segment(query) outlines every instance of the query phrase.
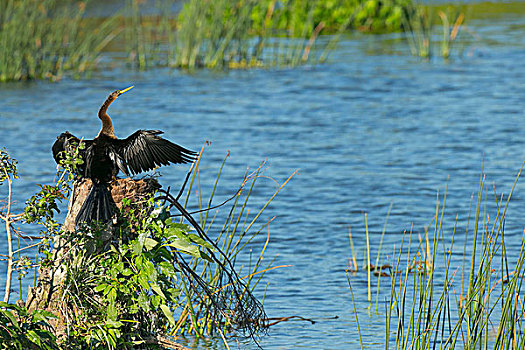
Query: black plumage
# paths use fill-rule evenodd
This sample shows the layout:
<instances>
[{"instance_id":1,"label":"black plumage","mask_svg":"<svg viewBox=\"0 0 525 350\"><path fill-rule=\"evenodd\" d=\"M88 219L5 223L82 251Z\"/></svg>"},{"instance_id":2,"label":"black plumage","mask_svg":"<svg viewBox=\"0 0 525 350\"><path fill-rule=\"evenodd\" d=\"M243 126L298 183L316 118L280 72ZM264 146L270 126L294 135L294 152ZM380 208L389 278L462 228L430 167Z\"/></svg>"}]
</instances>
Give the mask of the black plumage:
<instances>
[{"instance_id":1,"label":"black plumage","mask_svg":"<svg viewBox=\"0 0 525 350\"><path fill-rule=\"evenodd\" d=\"M124 139L119 139L115 136L112 121L107 112L108 106L123 93L130 90L133 86L123 90L118 90L110 94L100 109L98 115L102 122L102 127L97 137L92 140L82 140L85 147L78 152L84 162L77 167L77 176L88 178L93 181L93 186L76 219L77 225L84 222L89 223L94 220L105 223L111 220L113 211L111 194L107 186L120 171L128 176L152 169L156 167L173 163L192 163L196 158L196 153L160 137L163 132L158 130L139 130ZM52 147L53 156L58 165L66 152L72 154L77 147L81 140L67 131L58 136Z\"/></svg>"}]
</instances>

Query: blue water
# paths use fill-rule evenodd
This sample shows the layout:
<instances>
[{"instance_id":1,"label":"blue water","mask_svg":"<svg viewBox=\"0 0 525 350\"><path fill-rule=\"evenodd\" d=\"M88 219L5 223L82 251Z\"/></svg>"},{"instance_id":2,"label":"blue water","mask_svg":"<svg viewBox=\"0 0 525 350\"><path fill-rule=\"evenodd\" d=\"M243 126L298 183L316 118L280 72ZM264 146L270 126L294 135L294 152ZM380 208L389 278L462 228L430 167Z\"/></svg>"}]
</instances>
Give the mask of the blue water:
<instances>
[{"instance_id":1,"label":"blue water","mask_svg":"<svg viewBox=\"0 0 525 350\"><path fill-rule=\"evenodd\" d=\"M359 258L364 250L364 212L367 216L372 243L376 248L390 204L392 208L386 229L384 250L390 252L407 229L421 234L434 217L437 192L443 194L448 183L445 237L451 237L450 229L458 213L460 232L464 232L471 196L477 193L482 164L490 203L494 185L498 195L507 194L525 158L524 136L525 84L525 19L510 17L488 23L470 23L471 29L489 40L474 41L448 62L437 57L429 62L410 56L408 47L395 36L352 35L344 38L326 65L293 69L237 71L225 73L201 71L190 74L167 68L138 72L121 69L94 73L90 80L67 80L54 84L43 82L0 84L0 147L5 147L19 162L21 179L15 182L16 211L37 188L35 184L52 182L56 170L49 148L59 133L65 130L87 138L95 137L101 125L95 113L109 92L134 84L135 88L112 105L110 111L118 136L125 137L139 128L162 129L166 138L197 151L207 141L213 142L205 151L201 180L208 189L226 152L231 154L218 191L218 201L235 192L247 167L256 168L261 161L268 159L265 174L281 183L297 169L300 173L292 179L265 213L262 222L276 216L270 227L270 243L266 253L267 261L277 255L274 265L293 265L268 272L257 295L262 298L265 283L269 283L264 303L269 317L298 315L316 320L315 324L299 321L284 322L274 327L259 342L264 349L348 349L359 345L350 294L345 272L350 254L348 231L350 225ZM509 256L517 256L524 226L525 182L519 182L507 213L506 228ZM384 317L363 316L363 335L371 348L383 347ZM163 167L161 183L176 188L181 182L187 167ZM367 312L365 277L363 273L352 277L358 310ZM262 179L251 208L255 211L276 188L274 181ZM241 341L242 347L257 348L253 343ZM3 247L4 232L2 227L0 238ZM0 190L3 199L6 190L4 185ZM203 342L195 348L207 348Z\"/></svg>"}]
</instances>

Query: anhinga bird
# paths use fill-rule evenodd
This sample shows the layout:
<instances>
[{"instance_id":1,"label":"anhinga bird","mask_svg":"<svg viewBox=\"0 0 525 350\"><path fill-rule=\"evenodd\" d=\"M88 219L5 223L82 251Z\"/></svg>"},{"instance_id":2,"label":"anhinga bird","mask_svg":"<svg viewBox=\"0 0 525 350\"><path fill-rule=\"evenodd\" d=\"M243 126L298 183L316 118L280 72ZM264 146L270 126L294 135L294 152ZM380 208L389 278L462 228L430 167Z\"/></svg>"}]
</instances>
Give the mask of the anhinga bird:
<instances>
[{"instance_id":1,"label":"anhinga bird","mask_svg":"<svg viewBox=\"0 0 525 350\"><path fill-rule=\"evenodd\" d=\"M84 162L77 169L77 175L91 179L93 183L91 190L75 220L77 225L84 223L90 223L94 220L104 223L109 222L113 215L113 200L107 186L121 170L127 177L159 166L174 163L186 163L193 162L196 158L196 153L173 143L160 137L163 132L158 130L139 130L124 139L118 139L115 135L112 121L107 112L109 106L122 94L134 87L131 86L123 90L117 90L110 94L100 109L98 115L102 122L102 127L97 137L92 140L82 140L85 145L84 149L79 150L80 155ZM52 148L54 159L59 164L64 152L72 153L82 141L73 135L66 131L58 137Z\"/></svg>"}]
</instances>

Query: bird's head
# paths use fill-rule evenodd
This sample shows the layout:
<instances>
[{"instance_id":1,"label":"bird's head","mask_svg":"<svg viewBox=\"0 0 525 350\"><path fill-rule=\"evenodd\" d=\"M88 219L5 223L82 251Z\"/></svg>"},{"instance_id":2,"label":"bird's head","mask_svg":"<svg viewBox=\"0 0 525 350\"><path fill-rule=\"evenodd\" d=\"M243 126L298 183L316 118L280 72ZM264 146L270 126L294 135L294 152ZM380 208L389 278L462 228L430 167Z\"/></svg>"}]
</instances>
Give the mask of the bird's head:
<instances>
[{"instance_id":1,"label":"bird's head","mask_svg":"<svg viewBox=\"0 0 525 350\"><path fill-rule=\"evenodd\" d=\"M113 101L114 101L122 94L132 89L135 86L131 86L122 90L117 90L111 93L101 107L99 111L99 118L108 117L109 117L107 114L107 110Z\"/></svg>"},{"instance_id":2,"label":"bird's head","mask_svg":"<svg viewBox=\"0 0 525 350\"><path fill-rule=\"evenodd\" d=\"M114 100L118 98L119 96L128 91L132 89L135 86L131 86L127 88L122 90L117 90L110 94L110 99Z\"/></svg>"}]
</instances>

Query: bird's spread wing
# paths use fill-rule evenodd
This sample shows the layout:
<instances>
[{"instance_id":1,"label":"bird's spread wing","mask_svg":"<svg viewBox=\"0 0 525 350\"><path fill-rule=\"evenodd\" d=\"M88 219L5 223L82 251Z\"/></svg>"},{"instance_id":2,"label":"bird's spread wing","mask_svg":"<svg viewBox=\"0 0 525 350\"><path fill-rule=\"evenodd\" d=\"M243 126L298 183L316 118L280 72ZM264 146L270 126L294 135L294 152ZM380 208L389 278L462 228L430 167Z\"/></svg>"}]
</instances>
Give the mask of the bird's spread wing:
<instances>
[{"instance_id":1,"label":"bird's spread wing","mask_svg":"<svg viewBox=\"0 0 525 350\"><path fill-rule=\"evenodd\" d=\"M139 130L126 138L118 141L113 149L117 153L114 157L119 159L118 166L126 174L130 172L134 174L149 170L162 165L168 165L171 163L188 163L193 162L196 158L196 153L173 143L159 136L163 132L158 130Z\"/></svg>"},{"instance_id":2,"label":"bird's spread wing","mask_svg":"<svg viewBox=\"0 0 525 350\"><path fill-rule=\"evenodd\" d=\"M60 162L64 157L64 153L73 154L77 148L81 141L79 138L66 131L58 136L55 142L52 147L53 156L57 164L60 164ZM79 150L79 154L81 158L85 158L86 154L85 149L90 146L91 146L92 140L84 140L82 141L86 146L86 148ZM84 172L85 167L80 165L77 169L79 175L85 175Z\"/></svg>"},{"instance_id":3,"label":"bird's spread wing","mask_svg":"<svg viewBox=\"0 0 525 350\"><path fill-rule=\"evenodd\" d=\"M77 145L80 140L76 137L68 132L64 132L58 136L52 147L52 150L53 156L57 164L60 164L60 160L62 159L63 154L66 150L67 147L68 149L69 140L76 141Z\"/></svg>"}]
</instances>

